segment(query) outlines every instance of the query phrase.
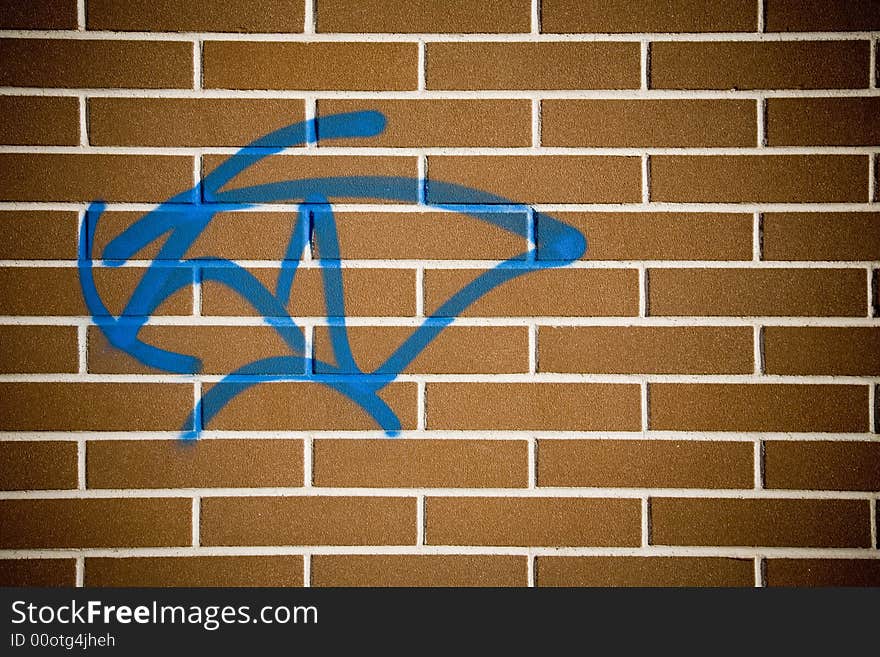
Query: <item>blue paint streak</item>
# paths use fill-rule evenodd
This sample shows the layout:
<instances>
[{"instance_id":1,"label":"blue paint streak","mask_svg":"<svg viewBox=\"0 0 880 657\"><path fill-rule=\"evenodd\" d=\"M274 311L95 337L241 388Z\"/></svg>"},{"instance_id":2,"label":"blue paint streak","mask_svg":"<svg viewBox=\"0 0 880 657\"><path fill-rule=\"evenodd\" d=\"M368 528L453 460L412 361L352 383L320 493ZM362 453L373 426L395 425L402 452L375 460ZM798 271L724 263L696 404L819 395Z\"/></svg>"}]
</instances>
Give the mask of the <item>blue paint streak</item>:
<instances>
[{"instance_id":1,"label":"blue paint streak","mask_svg":"<svg viewBox=\"0 0 880 657\"><path fill-rule=\"evenodd\" d=\"M138 334L153 313L173 293L192 284L194 277L223 284L251 305L278 334L292 354L254 361L227 375L203 395L183 426L182 438L195 440L203 429L231 400L257 384L275 381L299 381L323 384L357 403L390 437L399 434L400 419L379 395L451 322L481 297L503 283L530 272L567 265L581 257L588 245L580 231L550 216L496 195L450 183L430 180L425 197L448 201L420 204L465 214L529 240L530 230L522 215L531 211L536 227L535 246L502 262L477 277L443 302L375 371L363 373L354 360L347 331L339 241L330 198L358 198L419 204L423 181L402 177L356 176L288 180L223 191L236 176L270 156L289 148L320 139L373 137L384 131L385 119L380 112L368 111L333 115L290 125L261 137L232 155L191 190L178 194L144 216L107 244L99 261L94 260L94 236L106 204L97 200L89 206L81 231L78 265L84 300L96 324L111 344L151 368L178 374L197 374L203 368L199 358L155 347L140 340ZM300 204L281 263L274 294L252 274L234 262L220 258L186 258L186 253L218 213L281 201ZM305 353L305 335L287 309L298 268L299 256L308 244L310 224L319 251L327 321L335 364L315 360ZM165 240L119 316L114 316L103 302L94 280L95 263L118 267L159 238Z\"/></svg>"}]
</instances>

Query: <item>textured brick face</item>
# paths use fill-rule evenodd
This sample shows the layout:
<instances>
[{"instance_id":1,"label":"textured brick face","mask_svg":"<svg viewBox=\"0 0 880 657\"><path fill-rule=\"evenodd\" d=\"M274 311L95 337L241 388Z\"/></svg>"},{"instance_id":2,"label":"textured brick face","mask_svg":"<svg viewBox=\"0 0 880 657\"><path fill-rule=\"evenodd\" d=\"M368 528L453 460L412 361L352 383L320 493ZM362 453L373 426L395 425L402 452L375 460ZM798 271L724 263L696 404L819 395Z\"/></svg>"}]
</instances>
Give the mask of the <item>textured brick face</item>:
<instances>
[{"instance_id":1,"label":"textured brick face","mask_svg":"<svg viewBox=\"0 0 880 657\"><path fill-rule=\"evenodd\" d=\"M879 0L127 0L0 0L0 476L0 586L879 586L880 582L880 102ZM150 266L169 274L176 289L147 316L136 316ZM201 182L236 154L244 167L221 188ZM125 263L118 260L121 236L145 239ZM87 305L82 293L92 277L105 309ZM507 278L460 309L448 303ZM167 245L191 230L192 242L182 254ZM228 285L233 270L246 285Z\"/></svg>"}]
</instances>

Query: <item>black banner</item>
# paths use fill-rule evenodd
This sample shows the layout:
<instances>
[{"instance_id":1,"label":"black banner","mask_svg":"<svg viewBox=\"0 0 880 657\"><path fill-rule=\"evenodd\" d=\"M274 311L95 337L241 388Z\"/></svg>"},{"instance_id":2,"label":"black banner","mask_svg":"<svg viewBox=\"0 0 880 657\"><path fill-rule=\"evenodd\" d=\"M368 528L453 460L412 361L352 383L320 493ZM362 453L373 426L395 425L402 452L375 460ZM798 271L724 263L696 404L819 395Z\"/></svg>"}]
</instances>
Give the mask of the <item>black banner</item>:
<instances>
[{"instance_id":1,"label":"black banner","mask_svg":"<svg viewBox=\"0 0 880 657\"><path fill-rule=\"evenodd\" d=\"M732 649L763 653L771 644L790 652L797 648L843 654L877 645L876 629L880 589L727 589L215 589L4 589L2 595L3 632L0 655L77 653L131 655L181 654L189 649L230 654L289 655L305 649L323 655L349 649L412 654L471 653L475 648L544 654L648 650L656 654L659 649L707 653Z\"/></svg>"}]
</instances>

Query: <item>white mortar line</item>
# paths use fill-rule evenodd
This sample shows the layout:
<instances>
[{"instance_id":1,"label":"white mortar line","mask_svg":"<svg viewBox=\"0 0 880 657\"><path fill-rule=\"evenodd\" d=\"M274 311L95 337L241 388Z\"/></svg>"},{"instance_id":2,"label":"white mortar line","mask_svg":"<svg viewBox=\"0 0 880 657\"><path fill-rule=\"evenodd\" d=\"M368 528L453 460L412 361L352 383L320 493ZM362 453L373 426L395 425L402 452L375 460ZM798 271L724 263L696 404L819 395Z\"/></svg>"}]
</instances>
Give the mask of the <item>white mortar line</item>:
<instances>
[{"instance_id":1,"label":"white mortar line","mask_svg":"<svg viewBox=\"0 0 880 657\"><path fill-rule=\"evenodd\" d=\"M80 374L88 374L88 326L81 324L77 326L78 358L78 370Z\"/></svg>"},{"instance_id":2,"label":"white mortar line","mask_svg":"<svg viewBox=\"0 0 880 657\"><path fill-rule=\"evenodd\" d=\"M192 526L192 546L197 548L200 544L200 521L201 501L199 497L192 497L192 514L191 518Z\"/></svg>"},{"instance_id":3,"label":"white mortar line","mask_svg":"<svg viewBox=\"0 0 880 657\"><path fill-rule=\"evenodd\" d=\"M541 34L541 0L531 0L530 25L530 34L536 36Z\"/></svg>"},{"instance_id":4,"label":"white mortar line","mask_svg":"<svg viewBox=\"0 0 880 657\"><path fill-rule=\"evenodd\" d=\"M311 558L312 556L310 552L304 552L303 555L303 584L304 588L311 588Z\"/></svg>"},{"instance_id":5,"label":"white mortar line","mask_svg":"<svg viewBox=\"0 0 880 657\"><path fill-rule=\"evenodd\" d=\"M528 439L527 445L527 465L528 469L527 486L530 489L536 489L537 485L538 450L537 439L533 437Z\"/></svg>"},{"instance_id":6,"label":"white mortar line","mask_svg":"<svg viewBox=\"0 0 880 657\"><path fill-rule=\"evenodd\" d=\"M77 486L78 490L82 491L86 490L87 484L87 462L86 458L87 454L87 447L85 439L79 439L77 442Z\"/></svg>"},{"instance_id":7,"label":"white mortar line","mask_svg":"<svg viewBox=\"0 0 880 657\"><path fill-rule=\"evenodd\" d=\"M530 204L535 211L550 213L583 212L631 213L648 212L680 212L746 214L763 212L877 212L877 204L867 203L679 203L652 202L646 205L640 202L626 204L574 203ZM480 205L448 204L443 208L413 204L387 205L363 203L338 203L331 206L335 212L358 212L362 213L383 212L396 213L427 212L465 212L476 207L483 211L506 212L522 209L522 205ZM42 210L81 211L85 202L81 202L0 201L0 210ZM287 213L298 211L299 205L278 203L257 206L240 212L264 212ZM107 204L107 211L137 211L146 212L156 208L155 204L115 202ZM229 204L209 204L218 212L225 212L234 209ZM822 261L807 261L813 265L822 266ZM639 263L650 262L641 259Z\"/></svg>"},{"instance_id":8,"label":"white mortar line","mask_svg":"<svg viewBox=\"0 0 880 657\"><path fill-rule=\"evenodd\" d=\"M870 146L768 146L764 148L742 147L553 147L546 146L502 147L374 147L365 142L362 146L322 146L318 153L305 146L294 147L277 157L353 156L357 157L386 156L409 158L423 156L480 156L537 157L551 155L577 157L600 157L643 158L659 155L686 155L700 157L736 155L750 157L769 155L809 156L824 155L873 156L875 151ZM229 146L200 147L196 146L165 147L155 146L26 146L0 145L0 153L16 154L123 155L192 157L198 155L233 155L237 149ZM274 207L281 204L266 203ZM812 202L811 207L822 203ZM352 203L360 207L364 203Z\"/></svg>"},{"instance_id":9,"label":"white mortar line","mask_svg":"<svg viewBox=\"0 0 880 657\"><path fill-rule=\"evenodd\" d=\"M80 140L80 146L86 149L89 145L89 137L87 100L86 96L79 96L78 110L79 116Z\"/></svg>"},{"instance_id":10,"label":"white mortar line","mask_svg":"<svg viewBox=\"0 0 880 657\"><path fill-rule=\"evenodd\" d=\"M754 262L760 262L762 259L763 247L763 218L760 212L753 212L752 250Z\"/></svg>"},{"instance_id":11,"label":"white mortar line","mask_svg":"<svg viewBox=\"0 0 880 657\"><path fill-rule=\"evenodd\" d=\"M640 89L646 91L650 88L650 43L647 39L640 42Z\"/></svg>"},{"instance_id":12,"label":"white mortar line","mask_svg":"<svg viewBox=\"0 0 880 657\"><path fill-rule=\"evenodd\" d=\"M427 67L426 54L426 46L423 40L418 40L417 87L417 91L425 91L427 87L426 84Z\"/></svg>"},{"instance_id":13,"label":"white mortar line","mask_svg":"<svg viewBox=\"0 0 880 657\"><path fill-rule=\"evenodd\" d=\"M538 360L539 356L538 351L538 328L536 324L530 324L528 327L528 341L529 359L528 370L530 374L535 374L538 370Z\"/></svg>"},{"instance_id":14,"label":"white mortar line","mask_svg":"<svg viewBox=\"0 0 880 657\"><path fill-rule=\"evenodd\" d=\"M757 490L753 488L733 489L615 488L602 488L590 487L568 488L540 487L535 489L521 488L384 488L316 487L311 488L297 487L224 488L114 489L11 491L0 491L0 499L8 500L25 499L181 499L227 497L245 498L250 497L275 497L284 498L307 497L404 497L416 499L420 494L435 497L544 499L553 498L582 499L618 499L638 501L646 497L659 498L773 500L871 500L876 493L860 491L796 490L770 489Z\"/></svg>"},{"instance_id":15,"label":"white mortar line","mask_svg":"<svg viewBox=\"0 0 880 657\"><path fill-rule=\"evenodd\" d=\"M715 261L663 260L584 260L565 265L566 270L630 270L642 268L685 269L726 269L749 270L793 269L857 270L880 265L880 261L761 261L747 260ZM494 268L502 263L507 268L521 268L526 276L537 269L534 263L523 260L514 265L509 265L503 260L442 260L432 261L401 259L390 260L347 259L340 261L340 269L388 270L393 269L415 270L426 267L431 270L472 269L475 276L479 271ZM74 260L0 260L0 267L21 268L75 269L79 264ZM198 269L206 266L180 265L172 261L129 260L116 267L114 262L95 260L92 268L120 269L124 268L145 269L154 265L178 268ZM249 269L280 269L279 260L230 260L234 264ZM323 262L300 260L299 269L322 269ZM555 266L551 269L563 269Z\"/></svg>"},{"instance_id":16,"label":"white mortar line","mask_svg":"<svg viewBox=\"0 0 880 657\"><path fill-rule=\"evenodd\" d=\"M766 316L744 317L668 317L657 316L641 317L634 316L618 317L557 317L551 316L533 317L500 316L496 317L456 318L454 327L468 326L473 327L529 326L536 322L538 326L653 326L660 327L683 326L749 327L760 326L817 327L861 327L880 326L880 317L829 318L817 317L782 317ZM235 326L266 327L262 317L187 316L152 317L145 324L149 326ZM89 317L23 316L0 316L0 325L29 326L34 325L59 326L95 325ZM402 317L347 317L346 325L354 327L375 326L416 327L422 324L424 318ZM326 326L332 323L325 318L310 318L292 317L294 321L300 325Z\"/></svg>"},{"instance_id":17,"label":"white mortar line","mask_svg":"<svg viewBox=\"0 0 880 657\"><path fill-rule=\"evenodd\" d=\"M368 91L342 91L332 90L320 91L321 98L348 99L416 99L420 98L453 99L533 99L537 97L549 99L610 99L627 100L650 99L738 99L779 98L822 98L875 97L880 95L880 89L866 88L856 89L698 89L688 90L656 89L555 89L465 90L444 90ZM191 88L163 89L84 87L47 88L0 86L0 95L39 96L77 96L85 94L93 97L114 98L194 98L301 99L307 95L317 93L312 89L257 90L253 89L211 89L196 90Z\"/></svg>"},{"instance_id":18,"label":"white mortar line","mask_svg":"<svg viewBox=\"0 0 880 657\"><path fill-rule=\"evenodd\" d=\"M641 385L644 381L645 374L616 374L554 373L545 371L536 373L444 374L399 374L394 382L437 383L557 383L580 384L618 384ZM651 374L650 379L653 384L749 384L828 385L857 386L877 383L880 378L871 376L737 374L723 375L682 374L656 375ZM39 383L116 383L125 384L162 383L178 385L221 382L226 376L221 374L199 375L156 374L89 374L67 373L49 374L40 373L36 374L0 374L0 383L28 382ZM292 385L311 385L310 381L260 381L261 385L277 386ZM327 376L329 380L353 379L362 375ZM260 375L240 375L240 380L258 380Z\"/></svg>"},{"instance_id":19,"label":"white mortar line","mask_svg":"<svg viewBox=\"0 0 880 657\"><path fill-rule=\"evenodd\" d=\"M759 97L757 101L757 147L763 152L768 146L768 135L766 122L767 120L767 102L765 98Z\"/></svg>"},{"instance_id":20,"label":"white mortar line","mask_svg":"<svg viewBox=\"0 0 880 657\"><path fill-rule=\"evenodd\" d=\"M415 313L416 317L425 317L425 295L424 278L425 270L422 266L415 269Z\"/></svg>"},{"instance_id":21,"label":"white mortar line","mask_svg":"<svg viewBox=\"0 0 880 657\"><path fill-rule=\"evenodd\" d=\"M764 560L761 556L756 556L754 560L754 567L755 587L761 588L765 586L764 577Z\"/></svg>"},{"instance_id":22,"label":"white mortar line","mask_svg":"<svg viewBox=\"0 0 880 657\"><path fill-rule=\"evenodd\" d=\"M754 442L753 463L754 485L755 490L764 490L764 443L759 439Z\"/></svg>"},{"instance_id":23,"label":"white mortar line","mask_svg":"<svg viewBox=\"0 0 880 657\"><path fill-rule=\"evenodd\" d=\"M757 29L758 33L765 33L766 29L765 22L766 24L766 9L764 0L757 0Z\"/></svg>"},{"instance_id":24,"label":"white mortar line","mask_svg":"<svg viewBox=\"0 0 880 657\"><path fill-rule=\"evenodd\" d=\"M273 32L251 33L182 31L178 32L117 32L105 30L74 31L70 30L23 30L8 29L0 31L0 38L93 40L148 41L190 41L194 38L220 41L289 42L336 42L369 43L415 42L419 40L450 43L485 42L511 43L522 42L542 43L565 42L637 42L644 41L707 42L757 42L842 41L864 41L876 38L877 32L867 31L837 32L687 32L571 33L567 34L535 33L530 32L501 34L495 33L461 34L428 32L424 33L335 33Z\"/></svg>"},{"instance_id":25,"label":"white mortar line","mask_svg":"<svg viewBox=\"0 0 880 657\"><path fill-rule=\"evenodd\" d=\"M84 585L84 562L85 560L83 556L75 556L75 582L74 586L77 588L82 588Z\"/></svg>"},{"instance_id":26,"label":"white mortar line","mask_svg":"<svg viewBox=\"0 0 880 657\"><path fill-rule=\"evenodd\" d=\"M615 557L638 556L718 557L754 560L756 551L754 547L651 546L647 548L603 547L572 547L444 546L421 546L399 545L373 546L243 546L222 547L120 548L96 548L74 549L67 548L0 550L0 559L47 559L88 557L93 558L228 556L367 555L489 555L550 556L606 556ZM852 548L780 548L760 547L762 558L822 558L877 559L877 551L872 549Z\"/></svg>"},{"instance_id":27,"label":"white mortar line","mask_svg":"<svg viewBox=\"0 0 880 657\"><path fill-rule=\"evenodd\" d=\"M755 325L753 328L753 348L754 374L759 376L765 374L764 349L764 340L763 327L759 325Z\"/></svg>"},{"instance_id":28,"label":"white mortar line","mask_svg":"<svg viewBox=\"0 0 880 657\"><path fill-rule=\"evenodd\" d=\"M649 304L648 298L649 292L649 285L647 268L643 266L638 268L638 285L639 299L638 316L642 318L647 317Z\"/></svg>"},{"instance_id":29,"label":"white mortar line","mask_svg":"<svg viewBox=\"0 0 880 657\"><path fill-rule=\"evenodd\" d=\"M541 148L541 101L538 99L532 99L531 104L531 142L532 148Z\"/></svg>"},{"instance_id":30,"label":"white mortar line","mask_svg":"<svg viewBox=\"0 0 880 657\"><path fill-rule=\"evenodd\" d=\"M419 431L425 431L427 426L427 402L426 385L424 381L419 381L417 384L417 424L416 429Z\"/></svg>"},{"instance_id":31,"label":"white mortar line","mask_svg":"<svg viewBox=\"0 0 880 657\"><path fill-rule=\"evenodd\" d=\"M201 40L197 39L193 41L193 90L201 90L203 87L202 52L203 45Z\"/></svg>"},{"instance_id":32,"label":"white mortar line","mask_svg":"<svg viewBox=\"0 0 880 657\"><path fill-rule=\"evenodd\" d=\"M313 472L314 456L314 438L308 437L303 440L304 453L303 456L303 484L304 488L310 488L313 486L314 476Z\"/></svg>"},{"instance_id":33,"label":"white mortar line","mask_svg":"<svg viewBox=\"0 0 880 657\"><path fill-rule=\"evenodd\" d=\"M878 84L877 77L877 57L878 41L876 38L872 38L869 53L869 88L876 89Z\"/></svg>"},{"instance_id":34,"label":"white mortar line","mask_svg":"<svg viewBox=\"0 0 880 657\"><path fill-rule=\"evenodd\" d=\"M595 430L527 432L506 430L463 430L432 430L428 431L406 430L400 432L398 440L415 439L449 440L522 440L530 435L543 440L643 440L647 438L653 440L737 442L750 442L754 439L795 442L801 441L864 442L880 442L880 434L869 432L835 433L809 432L786 432L678 431L652 430L648 432ZM134 431L95 431L73 430L69 431L0 431L0 440L12 442L43 441L75 441L85 438L90 440L119 441L180 440L180 430ZM307 437L360 440L365 439L388 439L382 430L254 430L226 431L209 428L200 433L199 440L230 440L237 439L274 440L303 439Z\"/></svg>"},{"instance_id":35,"label":"white mortar line","mask_svg":"<svg viewBox=\"0 0 880 657\"><path fill-rule=\"evenodd\" d=\"M645 548L649 547L651 542L650 538L650 504L649 497L645 496L640 500L641 526L641 546Z\"/></svg>"},{"instance_id":36,"label":"white mortar line","mask_svg":"<svg viewBox=\"0 0 880 657\"><path fill-rule=\"evenodd\" d=\"M644 435L648 434L650 430L650 408L649 385L647 381L640 381L640 414L641 430Z\"/></svg>"},{"instance_id":37,"label":"white mortar line","mask_svg":"<svg viewBox=\"0 0 880 657\"><path fill-rule=\"evenodd\" d=\"M880 543L878 543L878 532L877 499L875 498L870 501L870 508L869 517L870 525L871 545L875 548L880 549Z\"/></svg>"},{"instance_id":38,"label":"white mortar line","mask_svg":"<svg viewBox=\"0 0 880 657\"><path fill-rule=\"evenodd\" d=\"M77 0L77 30L80 31L86 30L87 25L86 16L86 0Z\"/></svg>"},{"instance_id":39,"label":"white mortar line","mask_svg":"<svg viewBox=\"0 0 880 657\"><path fill-rule=\"evenodd\" d=\"M314 35L316 27L316 19L315 4L316 0L305 0L304 5L304 34L309 35Z\"/></svg>"},{"instance_id":40,"label":"white mortar line","mask_svg":"<svg viewBox=\"0 0 880 657\"><path fill-rule=\"evenodd\" d=\"M421 546L425 545L425 508L426 500L424 495L419 495L416 500L416 545Z\"/></svg>"},{"instance_id":41,"label":"white mortar line","mask_svg":"<svg viewBox=\"0 0 880 657\"><path fill-rule=\"evenodd\" d=\"M877 155L871 154L868 159L868 183L869 187L868 194L869 203L875 203L880 201L880 193L877 188Z\"/></svg>"}]
</instances>

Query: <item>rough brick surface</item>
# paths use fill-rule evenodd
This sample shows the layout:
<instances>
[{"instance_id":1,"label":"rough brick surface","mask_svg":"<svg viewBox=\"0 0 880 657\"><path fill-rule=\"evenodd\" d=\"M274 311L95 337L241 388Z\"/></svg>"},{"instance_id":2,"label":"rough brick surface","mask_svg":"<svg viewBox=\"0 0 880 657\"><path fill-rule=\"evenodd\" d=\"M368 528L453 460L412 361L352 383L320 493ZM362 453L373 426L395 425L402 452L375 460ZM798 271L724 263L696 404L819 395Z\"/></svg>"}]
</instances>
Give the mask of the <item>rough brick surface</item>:
<instances>
[{"instance_id":1,"label":"rough brick surface","mask_svg":"<svg viewBox=\"0 0 880 657\"><path fill-rule=\"evenodd\" d=\"M880 582L880 152L880 0L239 0L0 0L0 586L877 586ZM214 173L233 157L242 167L219 188ZM93 280L102 306L83 299Z\"/></svg>"}]
</instances>

